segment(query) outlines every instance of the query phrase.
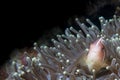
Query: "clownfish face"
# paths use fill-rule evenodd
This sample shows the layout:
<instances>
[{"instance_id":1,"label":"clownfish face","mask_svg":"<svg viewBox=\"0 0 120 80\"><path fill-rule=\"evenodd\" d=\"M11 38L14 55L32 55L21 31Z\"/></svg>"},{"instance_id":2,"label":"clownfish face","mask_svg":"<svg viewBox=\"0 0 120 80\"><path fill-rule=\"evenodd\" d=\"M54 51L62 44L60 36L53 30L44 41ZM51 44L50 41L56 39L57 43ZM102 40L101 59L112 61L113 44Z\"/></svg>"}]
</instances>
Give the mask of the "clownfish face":
<instances>
[{"instance_id":1,"label":"clownfish face","mask_svg":"<svg viewBox=\"0 0 120 80\"><path fill-rule=\"evenodd\" d=\"M87 53L86 64L87 66L90 71L93 69L97 70L97 71L105 65L104 60L105 57L104 46L102 42L104 40L101 38L97 40L90 45L90 48L88 54Z\"/></svg>"}]
</instances>

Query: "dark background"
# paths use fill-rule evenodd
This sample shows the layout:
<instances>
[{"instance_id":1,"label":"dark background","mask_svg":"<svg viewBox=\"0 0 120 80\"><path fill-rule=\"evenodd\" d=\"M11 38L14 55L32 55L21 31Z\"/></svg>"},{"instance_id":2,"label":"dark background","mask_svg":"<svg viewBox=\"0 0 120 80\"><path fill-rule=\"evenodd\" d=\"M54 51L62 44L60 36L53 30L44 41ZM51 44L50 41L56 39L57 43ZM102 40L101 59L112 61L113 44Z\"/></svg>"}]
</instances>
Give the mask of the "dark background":
<instances>
[{"instance_id":1,"label":"dark background","mask_svg":"<svg viewBox=\"0 0 120 80\"><path fill-rule=\"evenodd\" d=\"M29 47L33 46L33 42L37 41L41 36L45 36L51 29L56 27L57 25L63 32L66 27L70 27L68 25L68 19L69 21L70 17L77 16L82 16L91 18L95 21L97 17L98 16L108 14L105 17L111 17L112 14L113 16L114 9L114 5L109 5L106 7L107 9L98 10L91 7L88 7L89 1L91 1L93 5L94 4L95 4L97 0L95 1L89 0L82 0L64 1L59 0L61 1L55 0L57 1L53 1L49 0L51 1L34 2L30 1L22 2L5 2L2 8L3 8L3 11L0 12L2 13L1 17L3 17L1 23L0 34L0 40L1 38L0 45L1 49L0 50L0 61L1 65L7 61L8 59L9 61L9 57L13 50L17 49L21 49L25 47ZM94 19L90 16L92 15L93 16L94 14ZM106 11L107 10L109 11Z\"/></svg>"}]
</instances>

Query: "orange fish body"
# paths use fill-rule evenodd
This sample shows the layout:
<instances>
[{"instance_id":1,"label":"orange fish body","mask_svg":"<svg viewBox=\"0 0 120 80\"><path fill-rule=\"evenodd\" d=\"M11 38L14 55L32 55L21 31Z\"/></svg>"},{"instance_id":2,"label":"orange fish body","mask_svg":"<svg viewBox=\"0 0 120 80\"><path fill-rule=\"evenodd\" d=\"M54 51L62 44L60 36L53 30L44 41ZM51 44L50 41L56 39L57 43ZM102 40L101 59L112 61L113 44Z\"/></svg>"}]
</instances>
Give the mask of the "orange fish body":
<instances>
[{"instance_id":1,"label":"orange fish body","mask_svg":"<svg viewBox=\"0 0 120 80\"><path fill-rule=\"evenodd\" d=\"M86 64L89 70L92 71L92 69L96 69L94 70L98 71L103 67L107 66L106 61L105 63L105 58L104 45L102 44L102 40L104 39L101 38L95 41L95 42L90 45L90 48L86 58Z\"/></svg>"}]
</instances>

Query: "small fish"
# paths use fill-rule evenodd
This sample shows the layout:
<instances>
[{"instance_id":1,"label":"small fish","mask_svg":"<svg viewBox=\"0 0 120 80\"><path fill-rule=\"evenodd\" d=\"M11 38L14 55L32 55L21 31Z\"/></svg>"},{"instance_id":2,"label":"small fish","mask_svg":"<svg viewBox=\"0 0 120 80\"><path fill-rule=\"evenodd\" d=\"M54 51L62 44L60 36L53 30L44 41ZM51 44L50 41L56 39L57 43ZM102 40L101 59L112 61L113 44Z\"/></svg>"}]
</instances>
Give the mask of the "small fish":
<instances>
[{"instance_id":1,"label":"small fish","mask_svg":"<svg viewBox=\"0 0 120 80\"><path fill-rule=\"evenodd\" d=\"M105 55L104 46L102 42L103 40L103 38L101 38L97 40L90 45L90 48L88 53L86 57L86 61L85 61L88 68L90 72L91 71L94 69L96 71L98 71L102 68L107 66L107 64L105 60Z\"/></svg>"}]
</instances>

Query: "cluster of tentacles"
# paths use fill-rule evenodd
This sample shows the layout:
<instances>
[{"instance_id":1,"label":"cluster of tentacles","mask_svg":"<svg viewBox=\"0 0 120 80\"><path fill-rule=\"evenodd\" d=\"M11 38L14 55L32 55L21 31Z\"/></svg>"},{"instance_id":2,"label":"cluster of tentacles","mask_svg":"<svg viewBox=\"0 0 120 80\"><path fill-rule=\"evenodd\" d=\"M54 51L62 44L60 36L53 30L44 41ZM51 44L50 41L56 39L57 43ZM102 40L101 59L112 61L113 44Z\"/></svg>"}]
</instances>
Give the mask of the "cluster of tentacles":
<instances>
[{"instance_id":1,"label":"cluster of tentacles","mask_svg":"<svg viewBox=\"0 0 120 80\"><path fill-rule=\"evenodd\" d=\"M7 77L6 80L116 80L120 79L120 17L113 16L113 18L108 20L106 20L102 17L99 18L101 27L101 29L100 29L88 19L85 20L92 26L88 27L83 23L80 22L78 18L75 19L77 24L80 26L80 30L76 30L72 27L68 28L65 30L65 34L59 35L57 35L58 40L52 39L51 41L53 42L53 46L42 46L35 43L33 48L27 51L27 50L20 51L16 51L17 54L15 58L12 59L5 65ZM94 68L90 71L87 66L86 64L85 66L82 64L85 64L85 60L83 60L84 54L88 54L91 43L92 43L101 38L103 39L102 43L104 46L105 56L104 61L107 61L107 66L103 67L101 67L97 72ZM25 53L23 54L21 56L21 53Z\"/></svg>"}]
</instances>

